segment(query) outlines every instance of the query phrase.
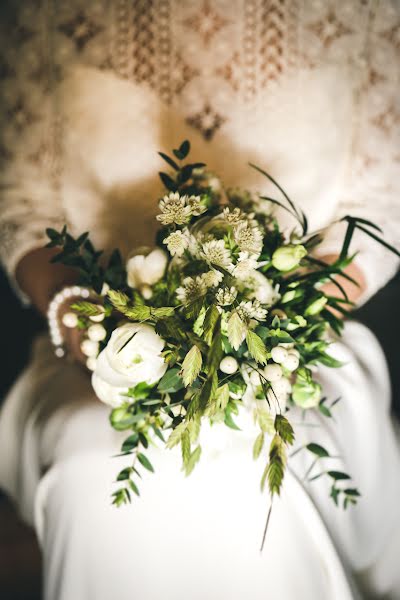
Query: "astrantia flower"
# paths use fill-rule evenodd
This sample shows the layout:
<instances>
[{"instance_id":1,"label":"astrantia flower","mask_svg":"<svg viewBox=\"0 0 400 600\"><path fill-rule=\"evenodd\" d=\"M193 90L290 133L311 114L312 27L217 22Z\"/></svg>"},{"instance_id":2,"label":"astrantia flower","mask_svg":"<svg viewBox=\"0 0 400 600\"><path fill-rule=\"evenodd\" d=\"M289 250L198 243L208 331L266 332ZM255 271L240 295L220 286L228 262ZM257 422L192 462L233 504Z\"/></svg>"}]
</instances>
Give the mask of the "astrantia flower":
<instances>
[{"instance_id":1,"label":"astrantia flower","mask_svg":"<svg viewBox=\"0 0 400 600\"><path fill-rule=\"evenodd\" d=\"M181 256L184 252L189 246L189 233L186 229L185 231L178 230L171 233L168 237L163 240L163 243L166 244L168 249L172 256Z\"/></svg>"},{"instance_id":2,"label":"astrantia flower","mask_svg":"<svg viewBox=\"0 0 400 600\"><path fill-rule=\"evenodd\" d=\"M242 320L247 321L251 319L255 319L259 321L264 321L267 314L267 310L262 307L259 301L256 300L252 301L242 301L237 309L237 311Z\"/></svg>"},{"instance_id":3,"label":"astrantia flower","mask_svg":"<svg viewBox=\"0 0 400 600\"><path fill-rule=\"evenodd\" d=\"M246 222L246 214L242 212L240 208L236 207L235 208L225 207L222 214L223 219L229 224L235 226L242 222Z\"/></svg>"},{"instance_id":4,"label":"astrantia flower","mask_svg":"<svg viewBox=\"0 0 400 600\"><path fill-rule=\"evenodd\" d=\"M213 269L201 275L203 281L207 288L212 287L214 287L220 284L223 279L223 274L219 271Z\"/></svg>"},{"instance_id":5,"label":"astrantia flower","mask_svg":"<svg viewBox=\"0 0 400 600\"><path fill-rule=\"evenodd\" d=\"M192 196L194 195L187 197L186 202L188 206L189 206L191 210L191 214L194 216L199 216L204 213L207 209L204 202L200 196Z\"/></svg>"},{"instance_id":6,"label":"astrantia flower","mask_svg":"<svg viewBox=\"0 0 400 600\"><path fill-rule=\"evenodd\" d=\"M225 246L223 240L210 240L212 241L205 242L202 247L202 255L204 259L208 262L222 267L226 267L230 266L231 262L231 257L230 252Z\"/></svg>"},{"instance_id":7,"label":"astrantia flower","mask_svg":"<svg viewBox=\"0 0 400 600\"><path fill-rule=\"evenodd\" d=\"M257 269L258 265L257 260L257 256L249 254L248 252L240 252L239 255L238 261L233 270L233 274L236 278L241 279L245 279L251 276L252 273Z\"/></svg>"},{"instance_id":8,"label":"astrantia flower","mask_svg":"<svg viewBox=\"0 0 400 600\"><path fill-rule=\"evenodd\" d=\"M250 253L251 254L259 255L262 249L263 239L262 233L259 227L251 225L247 223L241 223L236 227L234 229L234 238L241 251Z\"/></svg>"},{"instance_id":9,"label":"astrantia flower","mask_svg":"<svg viewBox=\"0 0 400 600\"><path fill-rule=\"evenodd\" d=\"M172 192L159 201L159 207L162 213L156 217L163 225L167 225L174 224L181 225L188 222L192 213L190 206L186 205L187 196L180 196L178 192L174 193Z\"/></svg>"},{"instance_id":10,"label":"astrantia flower","mask_svg":"<svg viewBox=\"0 0 400 600\"><path fill-rule=\"evenodd\" d=\"M269 279L259 271L253 271L244 283L252 290L248 295L248 297L258 300L262 304L270 306L276 303L280 299L279 288L279 284L273 286Z\"/></svg>"},{"instance_id":11,"label":"astrantia flower","mask_svg":"<svg viewBox=\"0 0 400 600\"><path fill-rule=\"evenodd\" d=\"M183 286L177 288L176 293L178 300L183 303L187 303L197 299L205 294L207 290L207 288L202 277L203 276L196 276L194 277L186 277L183 281Z\"/></svg>"},{"instance_id":12,"label":"astrantia flower","mask_svg":"<svg viewBox=\"0 0 400 600\"><path fill-rule=\"evenodd\" d=\"M236 299L238 293L236 288L232 286L232 287L228 288L226 287L220 288L217 292L215 297L217 302L219 306L228 306L232 304Z\"/></svg>"}]
</instances>

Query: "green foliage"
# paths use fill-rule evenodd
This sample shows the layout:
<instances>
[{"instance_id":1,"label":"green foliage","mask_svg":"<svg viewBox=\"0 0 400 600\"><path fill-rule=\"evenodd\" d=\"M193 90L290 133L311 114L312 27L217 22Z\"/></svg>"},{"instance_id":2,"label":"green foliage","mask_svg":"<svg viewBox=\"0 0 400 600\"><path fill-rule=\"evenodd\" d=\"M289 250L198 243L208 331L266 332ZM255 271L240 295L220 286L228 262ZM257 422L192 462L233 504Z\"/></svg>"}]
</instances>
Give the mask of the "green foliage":
<instances>
[{"instance_id":1,"label":"green foliage","mask_svg":"<svg viewBox=\"0 0 400 600\"><path fill-rule=\"evenodd\" d=\"M263 365L267 364L267 350L261 338L253 331L249 330L246 334L246 340L249 353L253 357L255 361Z\"/></svg>"},{"instance_id":2,"label":"green foliage","mask_svg":"<svg viewBox=\"0 0 400 600\"><path fill-rule=\"evenodd\" d=\"M276 414L274 426L277 433L286 444L291 445L294 443L294 437L295 439L294 431L290 423L286 417L280 414Z\"/></svg>"},{"instance_id":3,"label":"green foliage","mask_svg":"<svg viewBox=\"0 0 400 600\"><path fill-rule=\"evenodd\" d=\"M182 364L181 375L185 386L187 387L191 385L200 373L202 364L202 355L197 345L194 345L187 354Z\"/></svg>"},{"instance_id":4,"label":"green foliage","mask_svg":"<svg viewBox=\"0 0 400 600\"><path fill-rule=\"evenodd\" d=\"M86 301L78 301L71 304L70 308L82 315L89 317L92 316L96 316L104 313L104 309L101 305Z\"/></svg>"},{"instance_id":5,"label":"green foliage","mask_svg":"<svg viewBox=\"0 0 400 600\"><path fill-rule=\"evenodd\" d=\"M236 311L233 311L228 321L228 338L230 343L235 350L238 350L246 335L247 327L240 317Z\"/></svg>"}]
</instances>

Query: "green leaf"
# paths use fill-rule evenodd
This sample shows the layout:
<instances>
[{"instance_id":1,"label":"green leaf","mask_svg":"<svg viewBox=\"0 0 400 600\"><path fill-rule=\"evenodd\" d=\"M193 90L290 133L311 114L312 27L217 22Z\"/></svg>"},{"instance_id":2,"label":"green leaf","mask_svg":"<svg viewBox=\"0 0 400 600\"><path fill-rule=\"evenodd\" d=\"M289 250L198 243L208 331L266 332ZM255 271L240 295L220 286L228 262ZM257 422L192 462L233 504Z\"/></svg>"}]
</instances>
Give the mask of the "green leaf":
<instances>
[{"instance_id":1,"label":"green leaf","mask_svg":"<svg viewBox=\"0 0 400 600\"><path fill-rule=\"evenodd\" d=\"M318 444L314 443L309 443L306 447L309 451L321 458L328 457L330 456L328 452L325 448Z\"/></svg>"},{"instance_id":2,"label":"green leaf","mask_svg":"<svg viewBox=\"0 0 400 600\"><path fill-rule=\"evenodd\" d=\"M344 489L344 493L349 496L358 497L362 496L361 495L357 488L348 488L346 489Z\"/></svg>"},{"instance_id":3,"label":"green leaf","mask_svg":"<svg viewBox=\"0 0 400 600\"><path fill-rule=\"evenodd\" d=\"M181 439L182 436L188 426L188 422L187 421L183 421L173 429L166 443L166 447L169 449L173 448L175 446L180 443Z\"/></svg>"},{"instance_id":4,"label":"green leaf","mask_svg":"<svg viewBox=\"0 0 400 600\"><path fill-rule=\"evenodd\" d=\"M139 437L138 433L135 432L124 441L122 445L121 451L125 453L125 452L129 452L136 448L139 442Z\"/></svg>"},{"instance_id":5,"label":"green leaf","mask_svg":"<svg viewBox=\"0 0 400 600\"><path fill-rule=\"evenodd\" d=\"M282 438L276 434L273 438L271 442L269 454L269 463L267 473L269 489L272 496L275 494L279 495L284 476L286 464L286 455L285 444Z\"/></svg>"},{"instance_id":6,"label":"green leaf","mask_svg":"<svg viewBox=\"0 0 400 600\"><path fill-rule=\"evenodd\" d=\"M151 316L155 318L156 319L162 319L173 316L173 315L175 311L175 307L161 307L159 308L151 308L150 310Z\"/></svg>"},{"instance_id":7,"label":"green leaf","mask_svg":"<svg viewBox=\"0 0 400 600\"><path fill-rule=\"evenodd\" d=\"M180 169L180 168L174 160L164 153L162 152L158 152L158 153L165 162L171 166L174 170L179 171Z\"/></svg>"},{"instance_id":8,"label":"green leaf","mask_svg":"<svg viewBox=\"0 0 400 600\"><path fill-rule=\"evenodd\" d=\"M261 432L257 437L254 443L253 450L253 458L256 459L260 456L265 440L265 436L263 432Z\"/></svg>"},{"instance_id":9,"label":"green leaf","mask_svg":"<svg viewBox=\"0 0 400 600\"><path fill-rule=\"evenodd\" d=\"M163 184L167 189L168 190L174 192L177 190L177 184L168 174L163 172L159 172L159 176Z\"/></svg>"},{"instance_id":10,"label":"green leaf","mask_svg":"<svg viewBox=\"0 0 400 600\"><path fill-rule=\"evenodd\" d=\"M228 405L230 392L229 391L229 385L226 383L219 387L216 391L215 396L216 406L217 404L217 409L220 410L224 411L227 405Z\"/></svg>"},{"instance_id":11,"label":"green leaf","mask_svg":"<svg viewBox=\"0 0 400 600\"><path fill-rule=\"evenodd\" d=\"M241 430L234 421L232 417L231 410L230 406L228 405L225 411L225 416L224 421L225 425L234 430L241 431Z\"/></svg>"},{"instance_id":12,"label":"green leaf","mask_svg":"<svg viewBox=\"0 0 400 600\"><path fill-rule=\"evenodd\" d=\"M343 472L337 471L328 471L327 474L335 480L344 480L351 479L351 477L347 474Z\"/></svg>"},{"instance_id":13,"label":"green leaf","mask_svg":"<svg viewBox=\"0 0 400 600\"><path fill-rule=\"evenodd\" d=\"M144 467L151 472L154 472L154 469L151 463L147 457L142 453L138 453L137 456L137 457L139 461L143 466Z\"/></svg>"},{"instance_id":14,"label":"green leaf","mask_svg":"<svg viewBox=\"0 0 400 600\"><path fill-rule=\"evenodd\" d=\"M188 430L186 429L183 433L181 437L181 444L182 458L184 466L186 467L189 461L191 454L191 443L190 434Z\"/></svg>"},{"instance_id":15,"label":"green leaf","mask_svg":"<svg viewBox=\"0 0 400 600\"><path fill-rule=\"evenodd\" d=\"M130 478L129 483L129 485L132 491L138 496L140 496L140 493L138 488L134 481L133 482Z\"/></svg>"},{"instance_id":16,"label":"green leaf","mask_svg":"<svg viewBox=\"0 0 400 600\"><path fill-rule=\"evenodd\" d=\"M180 389L184 388L184 383L182 379L179 375L180 369L178 368L173 368L166 371L166 372L159 382L157 388L160 392L165 393L173 393L180 390Z\"/></svg>"},{"instance_id":17,"label":"green leaf","mask_svg":"<svg viewBox=\"0 0 400 600\"><path fill-rule=\"evenodd\" d=\"M176 157L179 160L184 160L188 155L190 151L190 143L188 140L184 140L186 141L183 141L179 148L180 149L174 149L173 152Z\"/></svg>"},{"instance_id":18,"label":"green leaf","mask_svg":"<svg viewBox=\"0 0 400 600\"><path fill-rule=\"evenodd\" d=\"M267 364L267 351L265 346L263 342L259 336L253 331L249 330L246 335L246 340L249 352L255 361L263 365Z\"/></svg>"},{"instance_id":19,"label":"green leaf","mask_svg":"<svg viewBox=\"0 0 400 600\"><path fill-rule=\"evenodd\" d=\"M124 481L129 479L132 472L132 467L127 467L122 470L119 473L117 477L117 481Z\"/></svg>"},{"instance_id":20,"label":"green leaf","mask_svg":"<svg viewBox=\"0 0 400 600\"><path fill-rule=\"evenodd\" d=\"M208 354L207 361L207 365L209 373L214 372L218 369L219 366L224 353L223 349L222 340L222 336L219 330L219 326L217 326L216 329L218 328L218 333L215 334Z\"/></svg>"},{"instance_id":21,"label":"green leaf","mask_svg":"<svg viewBox=\"0 0 400 600\"><path fill-rule=\"evenodd\" d=\"M82 315L89 316L87 317L99 315L104 313L104 308L100 305L96 304L86 301L79 301L71 304L70 308Z\"/></svg>"},{"instance_id":22,"label":"green leaf","mask_svg":"<svg viewBox=\"0 0 400 600\"><path fill-rule=\"evenodd\" d=\"M186 476L189 476L198 462L199 462L201 454L201 447L202 446L198 445L191 454L186 466L185 472Z\"/></svg>"},{"instance_id":23,"label":"green leaf","mask_svg":"<svg viewBox=\"0 0 400 600\"><path fill-rule=\"evenodd\" d=\"M203 328L204 331L203 336L204 339L208 345L211 345L213 338L214 330L217 323L220 317L220 313L215 305L211 305L208 309L204 319Z\"/></svg>"},{"instance_id":24,"label":"green leaf","mask_svg":"<svg viewBox=\"0 0 400 600\"><path fill-rule=\"evenodd\" d=\"M184 360L182 364L181 375L185 386L187 387L191 385L197 377L200 372L202 364L202 355L197 345L194 345L186 355Z\"/></svg>"},{"instance_id":25,"label":"green leaf","mask_svg":"<svg viewBox=\"0 0 400 600\"><path fill-rule=\"evenodd\" d=\"M237 312L234 311L229 318L227 327L228 333L228 338L233 348L237 351L244 340L246 336L247 327L240 317Z\"/></svg>"},{"instance_id":26,"label":"green leaf","mask_svg":"<svg viewBox=\"0 0 400 600\"><path fill-rule=\"evenodd\" d=\"M129 298L125 293L118 291L113 290L109 290L107 294L113 306L118 310L127 306L129 302Z\"/></svg>"},{"instance_id":27,"label":"green leaf","mask_svg":"<svg viewBox=\"0 0 400 600\"><path fill-rule=\"evenodd\" d=\"M295 438L294 431L290 423L286 417L280 414L276 414L274 426L277 433L279 434L283 441L289 445L293 444Z\"/></svg>"},{"instance_id":28,"label":"green leaf","mask_svg":"<svg viewBox=\"0 0 400 600\"><path fill-rule=\"evenodd\" d=\"M118 309L121 312L128 318L135 321L144 321L151 318L152 314L152 310L149 306L143 305L142 306L126 307L122 307Z\"/></svg>"},{"instance_id":29,"label":"green leaf","mask_svg":"<svg viewBox=\"0 0 400 600\"><path fill-rule=\"evenodd\" d=\"M201 414L203 414L209 402L211 402L214 397L217 387L218 383L218 379L216 374L214 371L207 379L203 385L200 392L198 399L198 408Z\"/></svg>"}]
</instances>

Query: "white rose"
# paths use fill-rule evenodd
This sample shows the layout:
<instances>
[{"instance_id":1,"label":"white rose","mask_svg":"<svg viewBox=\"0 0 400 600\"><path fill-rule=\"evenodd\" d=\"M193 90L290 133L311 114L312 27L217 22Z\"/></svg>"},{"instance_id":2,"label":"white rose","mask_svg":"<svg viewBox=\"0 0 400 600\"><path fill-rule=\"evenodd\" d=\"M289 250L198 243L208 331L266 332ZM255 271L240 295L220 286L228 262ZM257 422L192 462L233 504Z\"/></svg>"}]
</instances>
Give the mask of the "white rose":
<instances>
[{"instance_id":1,"label":"white rose","mask_svg":"<svg viewBox=\"0 0 400 600\"><path fill-rule=\"evenodd\" d=\"M158 282L162 277L165 271L167 265L168 259L166 254L162 249L156 248L146 255L142 254L135 255L128 260L126 264L127 274L127 283L132 288L141 290L143 289L148 291L149 287Z\"/></svg>"},{"instance_id":2,"label":"white rose","mask_svg":"<svg viewBox=\"0 0 400 600\"><path fill-rule=\"evenodd\" d=\"M106 347L98 356L95 370L92 379L94 389L100 400L114 407L119 406L125 399L120 395L141 382L152 385L159 381L168 368L161 355L165 342L150 325L135 323L128 323L114 330Z\"/></svg>"},{"instance_id":3,"label":"white rose","mask_svg":"<svg viewBox=\"0 0 400 600\"><path fill-rule=\"evenodd\" d=\"M254 271L251 275L248 280L249 284L253 287L253 291L249 295L249 297L258 300L262 304L270 306L276 303L279 299L280 295L276 289L272 285L269 279L259 271Z\"/></svg>"}]
</instances>

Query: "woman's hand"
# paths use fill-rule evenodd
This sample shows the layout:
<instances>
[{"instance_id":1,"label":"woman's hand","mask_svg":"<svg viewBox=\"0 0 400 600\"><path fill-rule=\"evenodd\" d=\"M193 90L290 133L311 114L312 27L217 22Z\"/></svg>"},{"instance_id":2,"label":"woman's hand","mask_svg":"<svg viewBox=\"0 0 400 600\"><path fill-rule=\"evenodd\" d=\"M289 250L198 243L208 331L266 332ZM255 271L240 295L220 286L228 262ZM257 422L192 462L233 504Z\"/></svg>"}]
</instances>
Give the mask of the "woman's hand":
<instances>
[{"instance_id":1,"label":"woman's hand","mask_svg":"<svg viewBox=\"0 0 400 600\"><path fill-rule=\"evenodd\" d=\"M358 286L340 275L336 276L336 279L346 293L349 300L355 304L365 291L366 289L366 279L360 268L354 263L350 263L344 272L357 282ZM323 285L321 289L327 296L335 296L340 298L344 298L343 294L337 286L333 283L330 282ZM324 262L331 264L335 262L339 257L336 255L325 255L327 256L317 257Z\"/></svg>"},{"instance_id":2,"label":"woman's hand","mask_svg":"<svg viewBox=\"0 0 400 600\"><path fill-rule=\"evenodd\" d=\"M32 303L42 315L46 317L49 303L56 293L64 286L73 285L77 280L77 274L76 270L58 263L51 263L51 258L58 253L58 249L40 248L32 251L23 257L17 267L16 278L21 289L30 299ZM87 359L83 354L80 347L83 337L83 332L76 328L68 328L62 325L62 332L68 355L81 364L85 364ZM64 314L70 311L70 304L78 299L69 299L60 308L58 316L60 323Z\"/></svg>"}]
</instances>

